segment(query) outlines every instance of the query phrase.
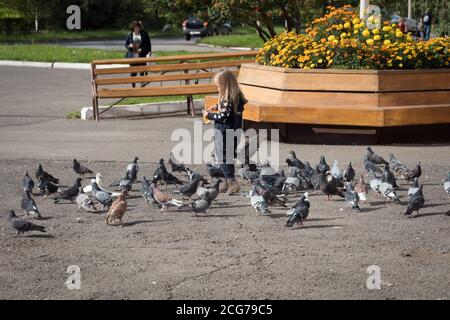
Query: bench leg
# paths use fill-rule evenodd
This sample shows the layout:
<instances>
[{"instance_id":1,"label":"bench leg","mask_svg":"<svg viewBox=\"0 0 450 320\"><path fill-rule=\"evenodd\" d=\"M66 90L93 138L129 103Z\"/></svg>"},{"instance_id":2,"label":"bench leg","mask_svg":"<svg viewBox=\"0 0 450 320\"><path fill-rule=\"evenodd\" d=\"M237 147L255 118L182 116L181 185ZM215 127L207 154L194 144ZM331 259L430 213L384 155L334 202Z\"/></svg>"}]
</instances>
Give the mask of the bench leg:
<instances>
[{"instance_id":1,"label":"bench leg","mask_svg":"<svg viewBox=\"0 0 450 320\"><path fill-rule=\"evenodd\" d=\"M93 109L94 116L94 120L98 121L100 120L98 106L98 99L96 96L94 99L94 111Z\"/></svg>"},{"instance_id":2,"label":"bench leg","mask_svg":"<svg viewBox=\"0 0 450 320\"><path fill-rule=\"evenodd\" d=\"M195 108L193 98L192 96L187 96L187 112L188 116L190 114L193 116L195 116Z\"/></svg>"}]
</instances>

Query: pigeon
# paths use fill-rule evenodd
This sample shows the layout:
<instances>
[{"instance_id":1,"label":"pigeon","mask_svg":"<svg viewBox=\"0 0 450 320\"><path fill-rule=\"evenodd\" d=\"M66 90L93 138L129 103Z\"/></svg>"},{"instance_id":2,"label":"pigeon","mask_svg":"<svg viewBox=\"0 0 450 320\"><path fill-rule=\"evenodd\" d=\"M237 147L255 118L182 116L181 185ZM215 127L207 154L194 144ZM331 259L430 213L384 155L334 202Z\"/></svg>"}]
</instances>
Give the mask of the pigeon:
<instances>
[{"instance_id":1,"label":"pigeon","mask_svg":"<svg viewBox=\"0 0 450 320\"><path fill-rule=\"evenodd\" d=\"M138 165L139 158L137 157L135 157L132 162L127 167L126 173L125 176L127 180L131 180L132 184L133 183L137 180L137 175L139 171L139 163Z\"/></svg>"},{"instance_id":2,"label":"pigeon","mask_svg":"<svg viewBox=\"0 0 450 320\"><path fill-rule=\"evenodd\" d=\"M178 163L178 162L175 158L172 152L169 153L169 158L168 163L171 167L171 172L185 172L186 170L185 166L181 163Z\"/></svg>"},{"instance_id":3,"label":"pigeon","mask_svg":"<svg viewBox=\"0 0 450 320\"><path fill-rule=\"evenodd\" d=\"M390 170L390 166L389 165L385 165L384 171L382 176L381 179L382 182L386 182L393 185L394 188L398 188L398 186L396 182L396 179L394 175Z\"/></svg>"},{"instance_id":4,"label":"pigeon","mask_svg":"<svg viewBox=\"0 0 450 320\"><path fill-rule=\"evenodd\" d=\"M33 218L40 219L41 215L34 200L31 198L30 193L29 191L24 191L23 196L21 202L21 207L25 214L25 218L29 213Z\"/></svg>"},{"instance_id":5,"label":"pigeon","mask_svg":"<svg viewBox=\"0 0 450 320\"><path fill-rule=\"evenodd\" d=\"M450 194L450 172L448 172L447 178L444 182L444 189L447 194Z\"/></svg>"},{"instance_id":6,"label":"pigeon","mask_svg":"<svg viewBox=\"0 0 450 320\"><path fill-rule=\"evenodd\" d=\"M45 195L44 197L46 197L48 195L57 193L59 191L59 187L45 179L44 177L39 178L38 187L41 192L41 193Z\"/></svg>"},{"instance_id":7,"label":"pigeon","mask_svg":"<svg viewBox=\"0 0 450 320\"><path fill-rule=\"evenodd\" d=\"M287 176L290 177L294 178L297 177L302 174L302 170L295 166L288 166L287 172Z\"/></svg>"},{"instance_id":8,"label":"pigeon","mask_svg":"<svg viewBox=\"0 0 450 320\"><path fill-rule=\"evenodd\" d=\"M92 182L96 182L97 184L98 189L101 191L107 192L111 196L114 198L116 198L122 193L118 192L113 192L107 189L103 176L99 173L97 173L95 179L92 179L90 184L85 187L84 186L83 192L86 193L92 193ZM119 187L120 185L120 180L119 182Z\"/></svg>"},{"instance_id":9,"label":"pigeon","mask_svg":"<svg viewBox=\"0 0 450 320\"><path fill-rule=\"evenodd\" d=\"M145 200L148 206L149 205L150 206L156 203L156 202L153 196L153 190L151 187L151 182L145 177L147 176L143 176L141 184L141 188L140 190L141 194Z\"/></svg>"},{"instance_id":10,"label":"pigeon","mask_svg":"<svg viewBox=\"0 0 450 320\"><path fill-rule=\"evenodd\" d=\"M45 233L45 227L37 225L22 219L16 216L14 211L10 210L8 214L8 221L10 222L11 226L15 232L14 237L15 237L22 233L33 231L39 231Z\"/></svg>"},{"instance_id":11,"label":"pigeon","mask_svg":"<svg viewBox=\"0 0 450 320\"><path fill-rule=\"evenodd\" d=\"M305 168L303 170L303 176L308 179L309 179L313 178L311 177L316 174L316 171L311 166L309 162L307 160L305 163Z\"/></svg>"},{"instance_id":12,"label":"pigeon","mask_svg":"<svg viewBox=\"0 0 450 320\"><path fill-rule=\"evenodd\" d=\"M127 176L123 178L119 181L119 189L121 192L125 190L128 192L132 191L133 181L129 179L129 178L133 177L127 174ZM137 178L133 179L136 180L136 179Z\"/></svg>"},{"instance_id":13,"label":"pigeon","mask_svg":"<svg viewBox=\"0 0 450 320\"><path fill-rule=\"evenodd\" d=\"M85 193L84 192L82 187L80 187L78 196L76 198L76 202L78 206L77 212L80 212L81 209L83 209L88 212L93 212L97 211L95 205L88 195Z\"/></svg>"},{"instance_id":14,"label":"pigeon","mask_svg":"<svg viewBox=\"0 0 450 320\"><path fill-rule=\"evenodd\" d=\"M368 188L366 184L365 183L363 175L361 173L360 178L354 188L354 189L358 194L360 200L363 201L367 201ZM380 182L381 184L381 181Z\"/></svg>"},{"instance_id":15,"label":"pigeon","mask_svg":"<svg viewBox=\"0 0 450 320\"><path fill-rule=\"evenodd\" d=\"M403 214L407 215L411 215L415 210L417 213L418 216L419 214L419 210L424 207L425 199L424 200L423 189L423 185L420 185L418 191L409 199L407 208L405 213Z\"/></svg>"},{"instance_id":16,"label":"pigeon","mask_svg":"<svg viewBox=\"0 0 450 320\"><path fill-rule=\"evenodd\" d=\"M225 177L224 172L221 166L218 164L215 165L207 163L206 166L208 173L209 174L211 178L216 178L216 179Z\"/></svg>"},{"instance_id":17,"label":"pigeon","mask_svg":"<svg viewBox=\"0 0 450 320\"><path fill-rule=\"evenodd\" d=\"M73 159L73 170L78 174L84 177L85 174L93 174L93 171L86 167L80 164L77 160L78 159Z\"/></svg>"},{"instance_id":18,"label":"pigeon","mask_svg":"<svg viewBox=\"0 0 450 320\"><path fill-rule=\"evenodd\" d=\"M259 194L257 189L258 188L254 187L250 190L249 194L250 202L252 206L258 214L261 214L266 215L271 213L271 212L268 208L268 204L263 196Z\"/></svg>"},{"instance_id":19,"label":"pigeon","mask_svg":"<svg viewBox=\"0 0 450 320\"><path fill-rule=\"evenodd\" d=\"M96 182L92 182L92 194L95 199L102 205L102 211L106 208L110 209L111 204L113 203L113 199L111 195L107 192L105 191L101 191L98 187L97 183Z\"/></svg>"},{"instance_id":20,"label":"pigeon","mask_svg":"<svg viewBox=\"0 0 450 320\"><path fill-rule=\"evenodd\" d=\"M339 180L343 179L343 174L339 167L338 166L338 161L336 160L334 160L333 166L331 170L331 173L335 179Z\"/></svg>"},{"instance_id":21,"label":"pigeon","mask_svg":"<svg viewBox=\"0 0 450 320\"><path fill-rule=\"evenodd\" d=\"M207 210L208 210L211 204L211 200L209 192L206 192L199 198L190 204L191 210L194 212L196 216L200 213L202 213L207 214Z\"/></svg>"},{"instance_id":22,"label":"pigeon","mask_svg":"<svg viewBox=\"0 0 450 320\"><path fill-rule=\"evenodd\" d=\"M330 170L330 168L328 164L327 164L324 156L322 155L320 158L319 164L317 166L317 170L319 173L326 174L326 172Z\"/></svg>"},{"instance_id":23,"label":"pigeon","mask_svg":"<svg viewBox=\"0 0 450 320\"><path fill-rule=\"evenodd\" d=\"M243 178L250 183L252 183L260 178L260 173L257 171L251 171L248 165L244 165L242 173Z\"/></svg>"},{"instance_id":24,"label":"pigeon","mask_svg":"<svg viewBox=\"0 0 450 320\"><path fill-rule=\"evenodd\" d=\"M415 178L413 182L413 183L408 190L408 199L410 199L419 189L419 183L418 178Z\"/></svg>"},{"instance_id":25,"label":"pigeon","mask_svg":"<svg viewBox=\"0 0 450 320\"><path fill-rule=\"evenodd\" d=\"M378 165L389 165L389 163L380 156L373 151L370 146L368 147L367 148L367 159L371 162Z\"/></svg>"},{"instance_id":26,"label":"pigeon","mask_svg":"<svg viewBox=\"0 0 450 320\"><path fill-rule=\"evenodd\" d=\"M39 164L35 175L38 180L42 179L41 178L45 179L45 180L55 184L59 184L59 179L56 178L50 174L43 170L43 168L41 164Z\"/></svg>"},{"instance_id":27,"label":"pigeon","mask_svg":"<svg viewBox=\"0 0 450 320\"><path fill-rule=\"evenodd\" d=\"M302 161L297 158L295 153L294 151L290 151L288 155L288 159L287 157L286 162L288 165L289 166L293 166L298 168L302 170L303 170L305 166Z\"/></svg>"},{"instance_id":28,"label":"pigeon","mask_svg":"<svg viewBox=\"0 0 450 320\"><path fill-rule=\"evenodd\" d=\"M387 202L391 199L395 201L393 202L400 202L400 201L396 193L392 184L385 182L381 182L381 183L379 186L379 193L385 197Z\"/></svg>"},{"instance_id":29,"label":"pigeon","mask_svg":"<svg viewBox=\"0 0 450 320\"><path fill-rule=\"evenodd\" d=\"M122 225L123 224L122 219L127 209L126 196L128 192L127 190L124 190L118 198L112 203L110 208L106 216L106 224L111 225L117 225L116 221L118 220L118 224Z\"/></svg>"},{"instance_id":30,"label":"pigeon","mask_svg":"<svg viewBox=\"0 0 450 320\"><path fill-rule=\"evenodd\" d=\"M338 183L337 181L328 171L327 173L327 177L320 182L320 190L326 195L329 201L333 195L336 195L342 198L345 198L345 195L342 189L338 187Z\"/></svg>"},{"instance_id":31,"label":"pigeon","mask_svg":"<svg viewBox=\"0 0 450 320\"><path fill-rule=\"evenodd\" d=\"M153 192L153 196L156 202L162 206L161 212L167 210L168 205L173 205L179 207L183 206L183 202L172 198L170 195L159 190L156 186L154 182L151 185L151 187Z\"/></svg>"},{"instance_id":32,"label":"pigeon","mask_svg":"<svg viewBox=\"0 0 450 320\"><path fill-rule=\"evenodd\" d=\"M373 171L369 171L370 186L372 190L376 192L377 195L381 194L380 193L380 186L382 182L381 179L377 178L374 174Z\"/></svg>"},{"instance_id":33,"label":"pigeon","mask_svg":"<svg viewBox=\"0 0 450 320\"><path fill-rule=\"evenodd\" d=\"M81 183L82 179L81 178L77 178L77 179L73 186L67 189L62 191L59 191L54 195L53 200L54 198L54 203L59 203L60 200L68 200L72 202L75 200L79 193L80 187L82 186Z\"/></svg>"},{"instance_id":34,"label":"pigeon","mask_svg":"<svg viewBox=\"0 0 450 320\"><path fill-rule=\"evenodd\" d=\"M368 172L372 171L374 175L378 178L381 178L383 173L376 165L370 161L369 161L367 156L365 156L363 161L363 165L366 171Z\"/></svg>"},{"instance_id":35,"label":"pigeon","mask_svg":"<svg viewBox=\"0 0 450 320\"><path fill-rule=\"evenodd\" d=\"M196 192L201 179L198 177L191 182L185 184L180 187L179 190L182 195L188 198L191 198Z\"/></svg>"},{"instance_id":36,"label":"pigeon","mask_svg":"<svg viewBox=\"0 0 450 320\"><path fill-rule=\"evenodd\" d=\"M407 174L409 171L409 169L401 162L395 157L393 153L390 153L389 156L390 160L389 161L390 169L391 169L395 172L402 172L400 173Z\"/></svg>"},{"instance_id":37,"label":"pigeon","mask_svg":"<svg viewBox=\"0 0 450 320\"><path fill-rule=\"evenodd\" d=\"M22 180L22 190L25 191L29 191L30 194L32 194L35 184L32 178L29 175L27 170L25 173L25 175Z\"/></svg>"},{"instance_id":38,"label":"pigeon","mask_svg":"<svg viewBox=\"0 0 450 320\"><path fill-rule=\"evenodd\" d=\"M197 192L198 197L201 197L204 193L209 192L209 196L211 199L211 201L215 200L217 197L219 193L219 188L220 184L222 181L222 179L218 179L212 187L208 188L202 187L204 186L198 186L196 194ZM200 181L200 183L203 183L203 181Z\"/></svg>"},{"instance_id":39,"label":"pigeon","mask_svg":"<svg viewBox=\"0 0 450 320\"><path fill-rule=\"evenodd\" d=\"M303 220L305 220L309 214L310 204L308 197L308 193L305 193L289 212L291 213L291 214L286 224L286 227L293 227L296 222L298 225L298 229L303 228Z\"/></svg>"},{"instance_id":40,"label":"pigeon","mask_svg":"<svg viewBox=\"0 0 450 320\"><path fill-rule=\"evenodd\" d=\"M282 190L285 191L290 192L294 192L300 188L300 179L297 177L289 177L291 176L287 177L283 185Z\"/></svg>"},{"instance_id":41,"label":"pigeon","mask_svg":"<svg viewBox=\"0 0 450 320\"><path fill-rule=\"evenodd\" d=\"M353 186L351 182L348 182L346 186L345 199L349 207L350 207L353 209L361 210L358 203L359 201L359 196L357 192L353 189Z\"/></svg>"},{"instance_id":42,"label":"pigeon","mask_svg":"<svg viewBox=\"0 0 450 320\"><path fill-rule=\"evenodd\" d=\"M169 185L182 185L184 181L182 181L167 171L167 170L164 164L164 159L160 159L159 166L157 170L155 171L154 178L159 179L157 180L162 180L166 186Z\"/></svg>"},{"instance_id":43,"label":"pigeon","mask_svg":"<svg viewBox=\"0 0 450 320\"><path fill-rule=\"evenodd\" d=\"M188 168L185 169L187 170L185 170L188 176L189 181L192 182L197 179L202 180L204 184L208 184L206 179L200 174Z\"/></svg>"},{"instance_id":44,"label":"pigeon","mask_svg":"<svg viewBox=\"0 0 450 320\"><path fill-rule=\"evenodd\" d=\"M345 182L349 182L353 181L353 180L355 176L355 171L352 166L351 161L345 169L344 168L343 174L343 178Z\"/></svg>"},{"instance_id":45,"label":"pigeon","mask_svg":"<svg viewBox=\"0 0 450 320\"><path fill-rule=\"evenodd\" d=\"M254 186L256 189L258 194L262 195L265 199L268 204L270 205L276 203L284 207L286 206L287 199L286 198L285 194L280 191L274 187L270 185L263 185L259 182L255 182Z\"/></svg>"},{"instance_id":46,"label":"pigeon","mask_svg":"<svg viewBox=\"0 0 450 320\"><path fill-rule=\"evenodd\" d=\"M415 168L411 170L411 171L406 174L405 178L409 181L413 181L415 177L416 178L419 178L422 174L421 164L419 161L418 164L416 164Z\"/></svg>"}]
</instances>

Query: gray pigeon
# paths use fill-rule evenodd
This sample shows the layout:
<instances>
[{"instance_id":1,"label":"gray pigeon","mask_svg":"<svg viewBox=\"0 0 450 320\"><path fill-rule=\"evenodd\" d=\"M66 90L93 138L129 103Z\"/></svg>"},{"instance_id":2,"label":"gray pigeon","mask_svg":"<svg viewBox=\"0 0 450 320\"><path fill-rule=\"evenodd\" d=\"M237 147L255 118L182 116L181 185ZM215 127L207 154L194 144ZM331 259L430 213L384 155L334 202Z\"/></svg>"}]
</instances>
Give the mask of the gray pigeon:
<instances>
[{"instance_id":1,"label":"gray pigeon","mask_svg":"<svg viewBox=\"0 0 450 320\"><path fill-rule=\"evenodd\" d=\"M132 191L133 181L129 179L129 175L127 173L126 177L122 178L119 182L119 190L122 191L126 190L128 192Z\"/></svg>"},{"instance_id":2,"label":"gray pigeon","mask_svg":"<svg viewBox=\"0 0 450 320\"><path fill-rule=\"evenodd\" d=\"M196 216L200 213L204 213L207 214L207 210L208 210L211 204L211 199L208 191L206 193L192 203L190 205L192 211L194 212Z\"/></svg>"},{"instance_id":3,"label":"gray pigeon","mask_svg":"<svg viewBox=\"0 0 450 320\"><path fill-rule=\"evenodd\" d=\"M447 194L450 194L450 172L448 172L447 178L444 182L444 189Z\"/></svg>"},{"instance_id":4,"label":"gray pigeon","mask_svg":"<svg viewBox=\"0 0 450 320\"><path fill-rule=\"evenodd\" d=\"M308 193L305 193L293 207L293 208L288 211L288 214L290 214L290 216L286 224L287 227L291 227L296 223L298 224L298 228L302 228L303 226L303 221L307 218L309 214L310 204L308 197Z\"/></svg>"},{"instance_id":5,"label":"gray pigeon","mask_svg":"<svg viewBox=\"0 0 450 320\"><path fill-rule=\"evenodd\" d=\"M353 181L353 180L355 176L355 171L352 166L351 161L345 169L344 168L343 177L344 181L348 182Z\"/></svg>"},{"instance_id":6,"label":"gray pigeon","mask_svg":"<svg viewBox=\"0 0 450 320\"><path fill-rule=\"evenodd\" d=\"M369 174L369 181L371 189L376 192L377 196L380 195L380 186L382 182L380 178L379 180L374 174L373 171L369 171L368 176Z\"/></svg>"},{"instance_id":7,"label":"gray pigeon","mask_svg":"<svg viewBox=\"0 0 450 320\"><path fill-rule=\"evenodd\" d=\"M349 207L350 207L353 209L355 209L360 210L359 203L358 205L359 199L359 197L357 192L355 191L351 182L348 182L346 186L345 199Z\"/></svg>"},{"instance_id":8,"label":"gray pigeon","mask_svg":"<svg viewBox=\"0 0 450 320\"><path fill-rule=\"evenodd\" d=\"M424 207L425 200L423 194L423 185L420 185L419 190L410 198L408 202L408 206L406 212L403 214L407 215L411 215L415 210L417 213L418 216L419 214L419 210Z\"/></svg>"},{"instance_id":9,"label":"gray pigeon","mask_svg":"<svg viewBox=\"0 0 450 320\"><path fill-rule=\"evenodd\" d=\"M409 172L409 169L401 162L397 159L393 153L390 153L389 156L390 157L389 164L391 169L395 172L406 174Z\"/></svg>"},{"instance_id":10,"label":"gray pigeon","mask_svg":"<svg viewBox=\"0 0 450 320\"><path fill-rule=\"evenodd\" d=\"M256 211L257 213L265 215L270 214L271 212L268 208L268 204L263 196L259 194L257 189L258 188L254 187L250 190L249 194L250 202L252 206Z\"/></svg>"},{"instance_id":11,"label":"gray pigeon","mask_svg":"<svg viewBox=\"0 0 450 320\"><path fill-rule=\"evenodd\" d=\"M40 213L36 205L35 201L31 198L30 193L29 191L25 191L22 198L21 203L21 207L25 214L26 217L29 214L34 218L40 219L41 217Z\"/></svg>"},{"instance_id":12,"label":"gray pigeon","mask_svg":"<svg viewBox=\"0 0 450 320\"><path fill-rule=\"evenodd\" d=\"M419 183L418 178L415 178L413 183L408 190L408 199L410 199L419 189Z\"/></svg>"},{"instance_id":13,"label":"gray pigeon","mask_svg":"<svg viewBox=\"0 0 450 320\"><path fill-rule=\"evenodd\" d=\"M141 194L145 200L147 204L147 205L151 206L152 205L157 205L156 202L156 201L153 196L153 188L151 188L151 182L145 177L147 176L143 176L141 184L141 188L140 190Z\"/></svg>"},{"instance_id":14,"label":"gray pigeon","mask_svg":"<svg viewBox=\"0 0 450 320\"><path fill-rule=\"evenodd\" d=\"M288 159L287 157L286 162L287 163L289 167L290 166L296 167L302 170L303 170L305 166L303 162L297 158L295 153L294 151L290 151L288 155Z\"/></svg>"},{"instance_id":15,"label":"gray pigeon","mask_svg":"<svg viewBox=\"0 0 450 320\"><path fill-rule=\"evenodd\" d=\"M209 188L205 188L204 186L199 186L197 189L197 194L200 198L204 193L209 192L209 196L211 200L212 201L216 199L219 193L220 185L220 184L223 180L222 179L218 179L213 186Z\"/></svg>"},{"instance_id":16,"label":"gray pigeon","mask_svg":"<svg viewBox=\"0 0 450 320\"><path fill-rule=\"evenodd\" d=\"M102 210L103 210L110 207L113 201L113 199L110 194L104 191L99 190L98 186L96 182L92 182L92 194L97 201L102 205Z\"/></svg>"},{"instance_id":17,"label":"gray pigeon","mask_svg":"<svg viewBox=\"0 0 450 320\"><path fill-rule=\"evenodd\" d=\"M12 228L15 232L14 238L15 237L22 233L33 231L39 231L45 233L45 227L34 224L30 222L24 220L16 216L14 211L10 210L8 214L8 221L9 221Z\"/></svg>"},{"instance_id":18,"label":"gray pigeon","mask_svg":"<svg viewBox=\"0 0 450 320\"><path fill-rule=\"evenodd\" d=\"M246 180L250 183L252 183L257 180L259 179L260 173L261 172L255 171L251 171L248 165L244 165L242 173L244 180Z\"/></svg>"},{"instance_id":19,"label":"gray pigeon","mask_svg":"<svg viewBox=\"0 0 450 320\"><path fill-rule=\"evenodd\" d=\"M81 186L77 197L76 198L76 202L78 206L77 212L78 212L82 209L83 209L88 212L93 212L97 211L95 205L88 195L83 192L83 188Z\"/></svg>"},{"instance_id":20,"label":"gray pigeon","mask_svg":"<svg viewBox=\"0 0 450 320\"><path fill-rule=\"evenodd\" d=\"M422 175L421 162L418 162L414 169L413 169L406 174L405 178L409 181L413 181L415 177L419 178Z\"/></svg>"},{"instance_id":21,"label":"gray pigeon","mask_svg":"<svg viewBox=\"0 0 450 320\"><path fill-rule=\"evenodd\" d=\"M383 173L377 166L375 163L373 163L369 160L367 156L365 156L363 160L363 165L366 171L368 172L372 171L374 175L378 178L381 178Z\"/></svg>"},{"instance_id":22,"label":"gray pigeon","mask_svg":"<svg viewBox=\"0 0 450 320\"><path fill-rule=\"evenodd\" d=\"M326 161L324 156L322 155L320 158L319 164L317 165L317 169L318 173L321 173L325 175L330 169L330 168Z\"/></svg>"},{"instance_id":23,"label":"gray pigeon","mask_svg":"<svg viewBox=\"0 0 450 320\"><path fill-rule=\"evenodd\" d=\"M368 147L367 148L367 156L368 160L375 164L380 165L389 165L389 163L380 156L373 151L370 146Z\"/></svg>"},{"instance_id":24,"label":"gray pigeon","mask_svg":"<svg viewBox=\"0 0 450 320\"><path fill-rule=\"evenodd\" d=\"M385 197L387 202L391 199L395 202L400 202L400 201L396 193L392 184L386 182L382 182L379 187L379 191L381 195L382 195Z\"/></svg>"},{"instance_id":25,"label":"gray pigeon","mask_svg":"<svg viewBox=\"0 0 450 320\"><path fill-rule=\"evenodd\" d=\"M196 192L199 184L201 180L201 178L197 177L193 181L182 185L179 189L180 193L184 196L188 198L192 197Z\"/></svg>"},{"instance_id":26,"label":"gray pigeon","mask_svg":"<svg viewBox=\"0 0 450 320\"><path fill-rule=\"evenodd\" d=\"M76 173L84 177L85 174L93 174L93 171L86 167L80 164L77 159L73 159L73 169L75 172Z\"/></svg>"},{"instance_id":27,"label":"gray pigeon","mask_svg":"<svg viewBox=\"0 0 450 320\"><path fill-rule=\"evenodd\" d=\"M398 186L396 182L396 179L394 175L390 170L390 169L389 165L385 165L384 171L382 176L381 179L382 182L386 182L393 185L394 188L398 188Z\"/></svg>"},{"instance_id":28,"label":"gray pigeon","mask_svg":"<svg viewBox=\"0 0 450 320\"><path fill-rule=\"evenodd\" d=\"M80 187L82 186L81 183L82 179L81 178L77 178L73 186L65 190L56 193L53 198L55 203L59 203L60 200L68 200L72 202L75 200L79 193Z\"/></svg>"},{"instance_id":29,"label":"gray pigeon","mask_svg":"<svg viewBox=\"0 0 450 320\"><path fill-rule=\"evenodd\" d=\"M334 178L338 180L341 180L343 178L343 174L338 165L338 161L336 160L334 160L333 166L331 170L331 173Z\"/></svg>"},{"instance_id":30,"label":"gray pigeon","mask_svg":"<svg viewBox=\"0 0 450 320\"><path fill-rule=\"evenodd\" d=\"M139 158L137 157L135 157L133 161L127 167L126 176L127 180L131 180L133 184L136 181L138 172L139 172L139 163L138 165Z\"/></svg>"},{"instance_id":31,"label":"gray pigeon","mask_svg":"<svg viewBox=\"0 0 450 320\"><path fill-rule=\"evenodd\" d=\"M25 175L22 180L22 190L25 191L29 191L31 195L32 194L35 184L31 177L29 175L27 170L25 173Z\"/></svg>"}]
</instances>

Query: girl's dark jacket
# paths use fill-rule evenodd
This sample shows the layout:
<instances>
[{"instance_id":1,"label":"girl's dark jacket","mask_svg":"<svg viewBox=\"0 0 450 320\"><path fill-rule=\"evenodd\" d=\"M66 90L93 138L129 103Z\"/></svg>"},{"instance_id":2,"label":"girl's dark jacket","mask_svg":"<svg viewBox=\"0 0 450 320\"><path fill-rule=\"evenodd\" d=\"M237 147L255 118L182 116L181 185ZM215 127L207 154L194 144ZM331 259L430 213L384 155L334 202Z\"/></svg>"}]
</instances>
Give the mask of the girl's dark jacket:
<instances>
[{"instance_id":1,"label":"girl's dark jacket","mask_svg":"<svg viewBox=\"0 0 450 320\"><path fill-rule=\"evenodd\" d=\"M242 128L242 123L243 119L242 116L244 109L244 105L248 101L240 99L238 104L236 108L236 113L234 107L231 103L226 101L218 104L219 109L218 112L209 112L207 118L214 121L214 128L223 131L229 129L234 129L234 130Z\"/></svg>"},{"instance_id":2,"label":"girl's dark jacket","mask_svg":"<svg viewBox=\"0 0 450 320\"><path fill-rule=\"evenodd\" d=\"M146 57L151 51L151 43L149 34L145 31L141 31L140 33L141 39L141 44L140 49L142 50L140 54L139 53L139 57ZM126 57L127 58L133 58L133 52L132 48L129 47L130 45L133 41L133 32L131 32L127 35L126 39L125 46L127 50Z\"/></svg>"}]
</instances>

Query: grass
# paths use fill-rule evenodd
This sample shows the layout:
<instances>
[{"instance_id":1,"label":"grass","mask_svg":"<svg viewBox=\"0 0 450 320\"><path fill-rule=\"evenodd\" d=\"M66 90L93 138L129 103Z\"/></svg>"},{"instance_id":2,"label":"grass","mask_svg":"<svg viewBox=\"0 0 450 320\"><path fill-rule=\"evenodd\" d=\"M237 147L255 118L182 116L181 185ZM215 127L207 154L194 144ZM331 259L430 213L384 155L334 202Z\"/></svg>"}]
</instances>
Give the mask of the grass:
<instances>
[{"instance_id":1,"label":"grass","mask_svg":"<svg viewBox=\"0 0 450 320\"><path fill-rule=\"evenodd\" d=\"M159 97L137 98L128 98L124 100L117 104L118 105L126 105L141 104L148 103L163 102L180 101L184 101L187 99L186 96L164 96L163 97ZM193 98L196 99L204 99L206 95L194 95Z\"/></svg>"},{"instance_id":2,"label":"grass","mask_svg":"<svg viewBox=\"0 0 450 320\"><path fill-rule=\"evenodd\" d=\"M69 120L76 119L81 119L81 113L79 112L71 112L66 115L66 119L71 119Z\"/></svg>"},{"instance_id":3,"label":"grass","mask_svg":"<svg viewBox=\"0 0 450 320\"><path fill-rule=\"evenodd\" d=\"M57 62L80 63L89 63L93 60L100 59L107 59L124 58L124 51L105 50L85 48L73 48L63 47L56 45L30 45L16 44L14 45L0 45L0 60L26 61L47 62ZM154 52L155 56L181 55L188 54L192 54L195 52L181 51L159 51Z\"/></svg>"},{"instance_id":4,"label":"grass","mask_svg":"<svg viewBox=\"0 0 450 320\"><path fill-rule=\"evenodd\" d=\"M121 29L123 30L104 30L82 31L43 31L36 33L35 32L27 34L13 34L9 35L3 34L0 35L0 42L17 43L34 43L53 42L70 41L93 40L122 39L124 40L129 30ZM153 30L149 31L150 37L169 37L182 36L182 32L181 29L175 29L167 32L163 32L159 30Z\"/></svg>"}]
</instances>

